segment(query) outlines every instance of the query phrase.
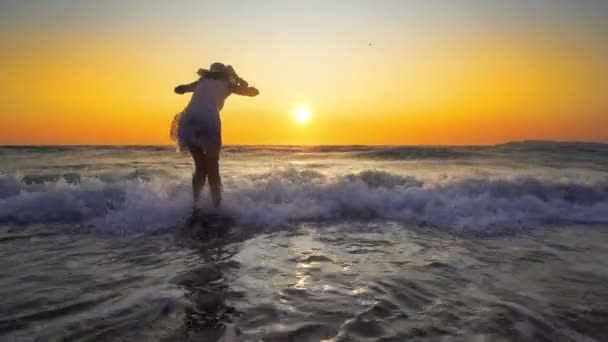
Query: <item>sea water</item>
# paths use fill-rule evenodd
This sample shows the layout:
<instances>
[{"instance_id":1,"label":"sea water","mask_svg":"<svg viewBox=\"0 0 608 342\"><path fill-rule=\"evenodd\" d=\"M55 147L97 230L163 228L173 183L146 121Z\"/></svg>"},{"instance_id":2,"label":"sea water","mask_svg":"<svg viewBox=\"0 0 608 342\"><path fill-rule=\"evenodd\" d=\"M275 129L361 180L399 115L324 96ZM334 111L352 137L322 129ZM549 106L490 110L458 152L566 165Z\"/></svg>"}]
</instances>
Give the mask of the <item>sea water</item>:
<instances>
[{"instance_id":1,"label":"sea water","mask_svg":"<svg viewBox=\"0 0 608 342\"><path fill-rule=\"evenodd\" d=\"M201 208L212 218L190 227L185 224L191 212L191 162L188 156L177 154L172 147L140 146L0 147L0 340L15 341L389 341L419 340L438 341L608 341L608 148L607 144L525 142L483 147L385 146L226 146L220 156L225 198L220 212L213 211L208 194L203 194Z\"/></svg>"}]
</instances>

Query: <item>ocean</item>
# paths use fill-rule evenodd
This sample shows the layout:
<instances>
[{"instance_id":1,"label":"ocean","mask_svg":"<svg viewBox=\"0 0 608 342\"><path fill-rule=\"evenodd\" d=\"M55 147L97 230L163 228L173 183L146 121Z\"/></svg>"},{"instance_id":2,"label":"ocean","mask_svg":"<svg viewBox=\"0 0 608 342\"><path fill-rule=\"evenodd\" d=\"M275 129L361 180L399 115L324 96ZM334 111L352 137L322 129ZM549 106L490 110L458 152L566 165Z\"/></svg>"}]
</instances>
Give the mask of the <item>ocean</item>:
<instances>
[{"instance_id":1,"label":"ocean","mask_svg":"<svg viewBox=\"0 0 608 342\"><path fill-rule=\"evenodd\" d=\"M225 198L220 213L213 213L207 192L202 198L202 210L213 214L192 228L185 224L191 210L191 160L168 146L132 146L0 147L0 341L608 341L608 144L535 142L531 141L490 146L454 147L426 146L226 146L220 156Z\"/></svg>"}]
</instances>

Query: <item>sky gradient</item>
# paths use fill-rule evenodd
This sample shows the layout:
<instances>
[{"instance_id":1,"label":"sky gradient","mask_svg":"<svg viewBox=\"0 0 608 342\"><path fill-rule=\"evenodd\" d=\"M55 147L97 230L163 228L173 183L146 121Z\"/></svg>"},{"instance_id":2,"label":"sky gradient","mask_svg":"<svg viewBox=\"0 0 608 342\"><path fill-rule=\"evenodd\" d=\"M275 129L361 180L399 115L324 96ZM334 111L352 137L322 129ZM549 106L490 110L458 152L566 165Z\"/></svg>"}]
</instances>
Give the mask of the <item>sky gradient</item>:
<instances>
[{"instance_id":1,"label":"sky gradient","mask_svg":"<svg viewBox=\"0 0 608 342\"><path fill-rule=\"evenodd\" d=\"M230 96L222 113L224 144L489 144L528 139L608 141L608 38L608 1L531 0L527 1L449 0L236 1L82 0L5 0L0 3L0 144L169 144L168 129L174 114L184 108L189 97L172 94L173 86L195 80L195 70L217 60L233 65L240 74L262 92L258 98ZM298 125L290 116L298 105L308 105L314 116L307 125Z\"/></svg>"}]
</instances>

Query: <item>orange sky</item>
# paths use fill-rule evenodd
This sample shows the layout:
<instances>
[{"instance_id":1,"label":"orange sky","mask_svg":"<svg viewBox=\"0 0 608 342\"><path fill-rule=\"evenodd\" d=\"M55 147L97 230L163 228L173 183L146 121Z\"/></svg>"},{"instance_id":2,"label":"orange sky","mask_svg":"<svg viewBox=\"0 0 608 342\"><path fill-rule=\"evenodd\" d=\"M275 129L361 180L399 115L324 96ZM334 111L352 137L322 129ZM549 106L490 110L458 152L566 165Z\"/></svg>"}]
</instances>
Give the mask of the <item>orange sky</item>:
<instances>
[{"instance_id":1,"label":"orange sky","mask_svg":"<svg viewBox=\"0 0 608 342\"><path fill-rule=\"evenodd\" d=\"M28 1L0 5L0 41L3 47L0 63L0 144L167 144L170 119L187 104L188 97L171 93L176 84L193 81L196 69L217 60L232 64L242 76L262 91L258 98L230 97L222 114L225 144L488 144L527 139L608 141L608 107L604 84L608 76L608 47L605 38L607 17L605 8L575 8L561 2L539 1L538 8L505 7L498 2L463 1L459 6L436 1L331 2L314 1L296 5L278 1L265 1L263 6L253 6L251 2L227 1L220 4L192 1L175 6L172 1L152 1L145 7L113 0L105 2L59 0L53 4ZM297 105L308 105L314 117L307 125L298 125L290 116Z\"/></svg>"}]
</instances>

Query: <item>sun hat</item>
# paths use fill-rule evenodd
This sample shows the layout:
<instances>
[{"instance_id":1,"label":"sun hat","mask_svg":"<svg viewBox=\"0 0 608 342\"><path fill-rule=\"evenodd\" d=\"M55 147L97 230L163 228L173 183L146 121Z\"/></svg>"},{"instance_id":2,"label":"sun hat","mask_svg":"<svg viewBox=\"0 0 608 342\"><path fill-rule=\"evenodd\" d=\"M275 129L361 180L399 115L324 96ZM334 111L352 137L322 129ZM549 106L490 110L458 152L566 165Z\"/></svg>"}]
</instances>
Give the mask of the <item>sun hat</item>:
<instances>
[{"instance_id":1,"label":"sun hat","mask_svg":"<svg viewBox=\"0 0 608 342\"><path fill-rule=\"evenodd\" d=\"M217 72L218 73L222 72L226 72L227 68L224 64L219 62L214 62L216 63L212 63L209 68L209 72L213 72L213 73Z\"/></svg>"}]
</instances>

